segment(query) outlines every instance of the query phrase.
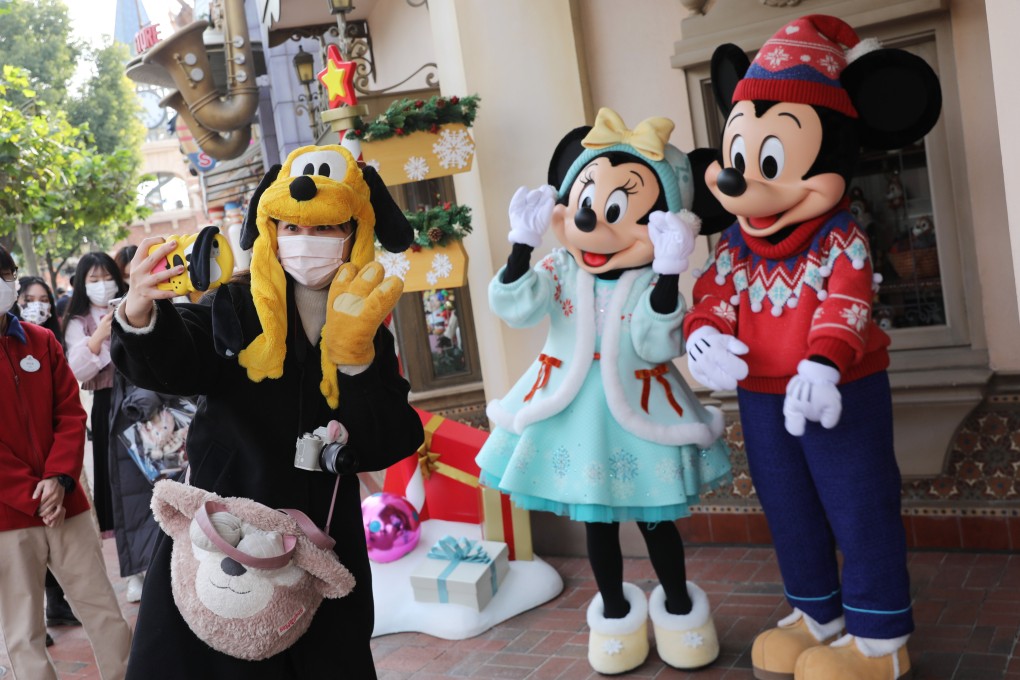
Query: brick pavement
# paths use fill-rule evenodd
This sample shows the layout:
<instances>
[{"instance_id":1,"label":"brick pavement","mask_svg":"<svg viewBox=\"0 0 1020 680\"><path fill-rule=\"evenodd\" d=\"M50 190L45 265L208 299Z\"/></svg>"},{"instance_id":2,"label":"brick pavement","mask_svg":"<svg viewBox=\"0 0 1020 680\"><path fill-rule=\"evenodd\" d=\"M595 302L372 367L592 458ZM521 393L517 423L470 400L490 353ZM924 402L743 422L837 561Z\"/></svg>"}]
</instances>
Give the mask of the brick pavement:
<instances>
[{"instance_id":1,"label":"brick pavement","mask_svg":"<svg viewBox=\"0 0 1020 680\"><path fill-rule=\"evenodd\" d=\"M938 552L910 552L910 564L917 630L909 642L916 670L915 680L1020 680L1020 555L1002 553ZM599 677L587 665L585 607L596 591L588 564L583 558L548 558L565 579L564 593L545 605L514 618L472 639L451 642L422 634L404 633L380 637L372 641L380 680L438 680L444 678L474 678L526 680L576 680ZM767 547L689 547L688 574L709 593L722 643L722 656L713 666L695 673L683 673L665 667L654 652L638 671L619 677L667 680L751 680L749 649L755 634L786 614L774 553ZM56 628L51 631L57 643L50 650L62 679L99 680L90 649L81 628ZM128 620L133 624L138 608L123 601L125 580L119 578L113 540L103 542L109 574ZM624 577L650 592L656 582L647 559L627 559ZM9 664L0 652L0 667Z\"/></svg>"}]
</instances>

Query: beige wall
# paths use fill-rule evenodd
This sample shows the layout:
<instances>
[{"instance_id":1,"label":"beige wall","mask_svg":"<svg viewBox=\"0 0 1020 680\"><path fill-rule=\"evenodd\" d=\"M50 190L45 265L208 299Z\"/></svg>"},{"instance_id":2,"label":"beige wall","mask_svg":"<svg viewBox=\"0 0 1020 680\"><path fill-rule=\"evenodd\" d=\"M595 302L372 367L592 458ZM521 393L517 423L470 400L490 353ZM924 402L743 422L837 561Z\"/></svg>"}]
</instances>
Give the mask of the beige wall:
<instances>
[{"instance_id":1,"label":"beige wall","mask_svg":"<svg viewBox=\"0 0 1020 680\"><path fill-rule=\"evenodd\" d=\"M394 86L410 76L423 65L435 61L433 42L422 38L422 26L428 23L428 8L424 5L415 8L404 2L383 1L374 3L367 18L372 39L376 82L369 82L370 90L383 90ZM434 73L434 69L427 69L400 86L401 92L427 88L426 74ZM408 39L413 35L418 39Z\"/></svg>"},{"instance_id":2,"label":"beige wall","mask_svg":"<svg viewBox=\"0 0 1020 680\"><path fill-rule=\"evenodd\" d=\"M1006 188L1006 207L1012 257L1012 270L1017 301L1020 302L1020 221L1020 130L1016 123L1020 109L1020 93L1015 66L1017 30L1020 26L1020 3L1015 0L986 0L986 7L992 69L992 81L995 93L995 107L998 118L998 128L1004 184Z\"/></svg>"}]
</instances>

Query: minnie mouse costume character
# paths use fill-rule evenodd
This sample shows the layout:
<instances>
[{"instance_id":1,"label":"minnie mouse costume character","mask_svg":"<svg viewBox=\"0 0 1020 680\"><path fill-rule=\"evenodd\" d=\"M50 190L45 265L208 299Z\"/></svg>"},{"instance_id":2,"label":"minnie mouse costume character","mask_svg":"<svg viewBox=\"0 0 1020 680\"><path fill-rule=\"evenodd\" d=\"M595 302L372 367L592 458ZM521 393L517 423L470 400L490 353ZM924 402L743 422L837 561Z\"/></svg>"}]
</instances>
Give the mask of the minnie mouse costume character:
<instances>
[{"instance_id":1,"label":"minnie mouse costume character","mask_svg":"<svg viewBox=\"0 0 1020 680\"><path fill-rule=\"evenodd\" d=\"M678 275L686 269L701 221L689 210L695 197L695 176L688 156L666 143L674 123L664 118L649 119L630 132L614 112L602 108L593 127L576 128L560 142L551 161L548 186L531 191L521 187L510 203L512 254L489 286L490 307L512 327L532 326L548 316L552 325L542 353L505 397L489 404L488 414L497 426L477 457L483 484L505 491L519 507L555 512L586 523L589 559L600 591L588 608L589 662L600 673L619 674L640 666L649 653L646 623L650 611L660 658L677 668L696 668L715 661L719 647L707 597L698 586L686 580L682 540L672 520L689 515L702 490L723 483L731 474L721 413L701 406L671 362L684 351L679 330L685 309L678 290ZM618 522L637 520L660 583L648 604L638 586L624 582ZM562 246L529 270L530 255L550 226Z\"/></svg>"},{"instance_id":2,"label":"minnie mouse costume character","mask_svg":"<svg viewBox=\"0 0 1020 680\"><path fill-rule=\"evenodd\" d=\"M712 389L736 389L751 475L770 527L792 614L756 638L751 655L756 678L809 680L902 678L911 671L905 643L913 627L900 502L901 482L893 451L891 396L887 372L889 339L872 320L873 274L867 235L848 210L847 186L862 147L891 150L922 138L937 120L942 99L936 76L923 60L901 50L879 49L876 40L862 41L846 23L830 16L810 15L784 26L762 47L752 64L734 44L719 47L711 60L716 100L727 117L722 140L722 162L709 167L705 180L714 195L738 220L724 231L706 269L694 287L695 304L683 323L692 375ZM844 555L842 578L837 564L836 545Z\"/></svg>"}]
</instances>

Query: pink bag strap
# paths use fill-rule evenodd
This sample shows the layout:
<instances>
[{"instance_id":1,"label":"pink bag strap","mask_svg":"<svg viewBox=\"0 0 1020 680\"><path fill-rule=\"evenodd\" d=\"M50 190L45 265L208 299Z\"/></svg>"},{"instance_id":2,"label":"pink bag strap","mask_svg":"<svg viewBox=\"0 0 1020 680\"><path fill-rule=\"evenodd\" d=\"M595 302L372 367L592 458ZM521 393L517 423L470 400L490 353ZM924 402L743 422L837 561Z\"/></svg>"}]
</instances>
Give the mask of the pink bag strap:
<instances>
[{"instance_id":1,"label":"pink bag strap","mask_svg":"<svg viewBox=\"0 0 1020 680\"><path fill-rule=\"evenodd\" d=\"M295 509L280 509L285 513L292 517L297 523L299 527L316 546L324 550L332 550L336 542L328 534L338 492L340 476L337 475L332 498L324 531L319 529L317 525L303 512Z\"/></svg>"},{"instance_id":2,"label":"pink bag strap","mask_svg":"<svg viewBox=\"0 0 1020 680\"><path fill-rule=\"evenodd\" d=\"M203 532L217 548L233 560L247 567L262 569L276 569L284 567L289 563L297 544L297 537L289 534L283 536L285 552L281 555L270 557L255 557L242 552L222 538L212 525L210 518L211 513L222 511L230 512L225 504L215 501L207 501L198 510L195 515L195 519ZM296 511L284 511L288 514Z\"/></svg>"}]
</instances>

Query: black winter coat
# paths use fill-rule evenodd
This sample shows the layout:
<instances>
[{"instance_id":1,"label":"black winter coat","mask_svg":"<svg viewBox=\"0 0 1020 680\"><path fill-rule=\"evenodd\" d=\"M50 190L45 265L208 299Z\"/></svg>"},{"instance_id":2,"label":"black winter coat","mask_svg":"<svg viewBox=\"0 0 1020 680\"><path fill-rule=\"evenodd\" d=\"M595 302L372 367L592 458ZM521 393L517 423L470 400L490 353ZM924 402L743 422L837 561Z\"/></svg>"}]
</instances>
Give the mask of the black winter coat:
<instances>
[{"instance_id":1,"label":"black winter coat","mask_svg":"<svg viewBox=\"0 0 1020 680\"><path fill-rule=\"evenodd\" d=\"M225 358L214 352L212 306L158 302L155 329L144 335L126 333L115 322L112 349L114 363L134 383L160 392L182 395L204 395L187 437L192 485L220 494L250 498L274 508L297 508L324 527L337 477L326 473L304 471L293 467L295 439L334 418L346 425L362 471L380 470L412 454L424 439L420 420L407 402L409 384L400 376L391 333L381 327L374 338L375 359L368 369L354 377L339 373L340 405L332 411L318 389L321 376L319 348L309 344L298 317L288 276L288 328L287 351L282 378L251 382L235 357ZM376 678L370 645L374 617L371 578L361 513L359 483L355 475L342 476L329 534L336 540L335 552L358 582L351 594L338 600L324 600L306 633L290 649L260 662L238 660L215 651L196 637L181 617L172 598L170 574L171 540L161 532L145 583L127 674L128 680L232 679L267 680L327 678L362 680ZM245 345L261 331L248 285L229 284Z\"/></svg>"}]
</instances>

